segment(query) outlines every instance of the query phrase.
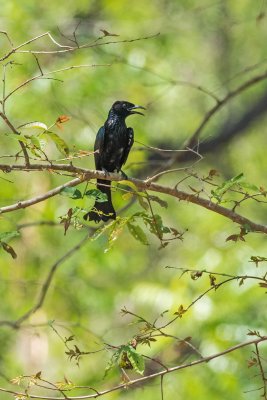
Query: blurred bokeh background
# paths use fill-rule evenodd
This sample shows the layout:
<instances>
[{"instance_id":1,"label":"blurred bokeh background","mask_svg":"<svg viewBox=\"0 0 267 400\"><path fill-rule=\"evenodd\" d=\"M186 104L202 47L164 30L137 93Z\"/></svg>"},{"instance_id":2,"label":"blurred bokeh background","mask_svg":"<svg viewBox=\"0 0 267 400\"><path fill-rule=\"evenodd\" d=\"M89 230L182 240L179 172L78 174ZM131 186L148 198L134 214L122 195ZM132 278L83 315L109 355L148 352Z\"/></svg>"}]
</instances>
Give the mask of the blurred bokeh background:
<instances>
[{"instance_id":1,"label":"blurred bokeh background","mask_svg":"<svg viewBox=\"0 0 267 400\"><path fill-rule=\"evenodd\" d=\"M160 148L180 149L198 127L208 110L216 104L214 96L220 99L244 83L266 71L267 3L261 0L223 1L170 0L140 1L97 0L57 1L36 2L32 0L1 1L0 30L7 31L15 46L47 31L60 43L71 46L75 29L79 45L93 42L103 35L101 29L116 35L100 39L95 43L118 42L59 54L39 54L38 61L44 72L85 64L111 64L107 66L73 69L51 75L55 80L39 79L25 86L9 98L6 105L6 112L15 127L36 120L51 126L61 114L72 118L61 129L55 128L56 133L65 140L72 152L92 150L96 133L105 120L113 101L124 99L147 107L146 117L133 116L128 119L128 124L134 128L136 141L125 168L128 175L144 178L153 173L159 154L143 147L140 143ZM75 360L69 361L63 339L75 334L74 342L83 352L97 351L106 343L118 346L129 341L140 330L140 324L131 324L136 318L121 315L120 310L125 307L151 322L167 309L160 322L168 321L181 303L186 307L210 286L208 275L196 281L178 271L167 267L200 269L231 274L263 275L264 267L249 262L251 255L266 256L265 236L256 233L248 235L245 242L225 241L228 236L239 232L239 227L223 217L197 206L160 196L169 203L166 209L153 202L154 212L160 214L164 224L185 232L183 241L174 240L166 248L159 250L160 242L147 232L149 246L142 245L125 229L110 251L106 252L107 238L104 234L95 241L90 241L59 267L52 281L43 306L16 330L6 325L0 325L0 382L2 387L8 387L7 380L19 375L29 375L41 371L45 378L54 382L67 380L101 389L117 384L121 378L120 368L114 368L103 381L103 374L113 352L106 351L83 356L78 367ZM0 258L0 320L16 320L35 304L42 284L54 263L85 236L86 228L75 229L72 225L65 236L60 220L70 207L90 205L84 200L75 201L61 195L28 208L1 216L1 232L20 230L20 236L10 242L18 256L14 260L1 249ZM230 101L210 120L200 136L203 159L191 167L193 160L175 166L188 168L200 177L207 176L212 168L219 173L215 180L220 183L243 172L247 182L266 189L266 124L267 84L262 80ZM248 329L263 331L266 321L266 294L254 282L246 281L240 288L235 281L214 292L210 292L194 305L184 316L168 327L167 333L183 338L192 336L192 343L206 356L246 340ZM165 399L222 399L227 394L227 400L257 398L260 392L244 393L261 385L256 372L246 366L252 350L247 348L206 364L168 375L164 379ZM68 177L45 172L1 174L0 207L33 197L67 181ZM36 60L30 53L22 53L10 58L14 63L6 68L6 93L40 72ZM162 337L149 347L141 345L138 350L171 366L194 359L194 355L184 355L174 340ZM156 380L137 388L108 394L106 399L160 399L160 382ZM248 200L236 210L256 222L266 223L266 204ZM18 143L5 135L8 129L1 120L1 163L14 162L14 158L3 157L20 151ZM26 50L53 50L57 47L46 37L26 46ZM160 184L173 185L184 177L188 170L161 177ZM122 209L129 201L118 190L113 194L115 209ZM45 149L49 159L58 160L64 158L50 141ZM73 162L86 168L94 168L92 155ZM203 184L194 178L181 184L182 189L190 191L190 185L199 188ZM1 56L11 49L7 39L3 33L0 37ZM136 201L123 215L143 210ZM147 371L160 369L158 365L147 362ZM129 42L119 42L148 36L152 38Z\"/></svg>"}]
</instances>

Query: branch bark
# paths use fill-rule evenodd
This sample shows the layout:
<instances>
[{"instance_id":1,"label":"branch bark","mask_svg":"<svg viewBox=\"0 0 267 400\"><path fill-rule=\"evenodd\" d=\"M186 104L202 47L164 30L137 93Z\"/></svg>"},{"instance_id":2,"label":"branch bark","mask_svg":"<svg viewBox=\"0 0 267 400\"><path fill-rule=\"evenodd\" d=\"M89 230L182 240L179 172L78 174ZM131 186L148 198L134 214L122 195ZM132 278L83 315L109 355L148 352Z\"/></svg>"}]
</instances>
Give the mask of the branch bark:
<instances>
[{"instance_id":1,"label":"branch bark","mask_svg":"<svg viewBox=\"0 0 267 400\"><path fill-rule=\"evenodd\" d=\"M0 214L13 211L17 209L25 208L59 194L63 187L71 186L75 186L84 181L98 178L101 179L113 181L121 181L122 179L121 175L113 173L107 175L101 171L78 168L71 164L33 164L28 168L23 165L16 165L0 164L0 170L5 172L18 171L42 171L46 170L53 171L61 171L70 172L78 175L79 177L44 194L22 202L18 202L12 205L0 208ZM246 225L252 232L259 232L267 234L267 226L265 225L256 223L247 218L208 199L202 198L197 195L185 192L174 188L168 187L151 182L149 179L143 180L132 178L128 178L130 182L134 183L138 190L142 191L147 190L168 195L183 201L189 202L200 206L225 217L242 226Z\"/></svg>"}]
</instances>

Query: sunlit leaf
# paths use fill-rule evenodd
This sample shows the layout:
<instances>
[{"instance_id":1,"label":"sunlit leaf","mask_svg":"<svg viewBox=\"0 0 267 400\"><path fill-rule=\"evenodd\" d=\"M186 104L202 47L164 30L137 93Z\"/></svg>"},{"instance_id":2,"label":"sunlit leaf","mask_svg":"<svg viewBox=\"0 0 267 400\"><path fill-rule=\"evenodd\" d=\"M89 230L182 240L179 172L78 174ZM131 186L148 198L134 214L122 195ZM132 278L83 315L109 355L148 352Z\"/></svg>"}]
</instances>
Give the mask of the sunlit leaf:
<instances>
[{"instance_id":1,"label":"sunlit leaf","mask_svg":"<svg viewBox=\"0 0 267 400\"><path fill-rule=\"evenodd\" d=\"M145 364L143 356L138 353L132 346L128 346L127 353L128 359L129 359L134 370L138 373L142 375L143 375L145 367Z\"/></svg>"},{"instance_id":2,"label":"sunlit leaf","mask_svg":"<svg viewBox=\"0 0 267 400\"><path fill-rule=\"evenodd\" d=\"M17 129L38 129L45 130L45 132L48 128L47 125L41 122L35 121L33 122L27 123L19 126Z\"/></svg>"},{"instance_id":3,"label":"sunlit leaf","mask_svg":"<svg viewBox=\"0 0 267 400\"><path fill-rule=\"evenodd\" d=\"M238 183L240 183L244 178L244 174L242 173L234 177L229 180L225 181L222 185L219 186L215 189L211 191L211 193L213 196L215 198L220 202L224 194L235 185Z\"/></svg>"},{"instance_id":4,"label":"sunlit leaf","mask_svg":"<svg viewBox=\"0 0 267 400\"><path fill-rule=\"evenodd\" d=\"M28 143L28 142L27 138L22 135L18 135L14 133L6 133L6 137L7 136L12 139L18 141L20 141L26 144Z\"/></svg>"},{"instance_id":5,"label":"sunlit leaf","mask_svg":"<svg viewBox=\"0 0 267 400\"><path fill-rule=\"evenodd\" d=\"M130 222L129 223L128 221L127 226L129 230L129 231L134 238L139 241L143 244L145 245L149 245L148 239L147 238L142 228L141 227Z\"/></svg>"},{"instance_id":6,"label":"sunlit leaf","mask_svg":"<svg viewBox=\"0 0 267 400\"><path fill-rule=\"evenodd\" d=\"M35 147L40 150L42 149L40 141L38 137L33 135L30 138L31 142L33 145Z\"/></svg>"},{"instance_id":7,"label":"sunlit leaf","mask_svg":"<svg viewBox=\"0 0 267 400\"><path fill-rule=\"evenodd\" d=\"M8 232L4 232L0 233L0 241L5 240L3 241L7 242L15 237L16 237L20 236L20 232L18 231L12 231Z\"/></svg>"},{"instance_id":8,"label":"sunlit leaf","mask_svg":"<svg viewBox=\"0 0 267 400\"><path fill-rule=\"evenodd\" d=\"M49 131L45 132L45 133L55 144L57 148L64 156L68 156L69 154L69 148L65 141L58 135L56 133Z\"/></svg>"}]
</instances>

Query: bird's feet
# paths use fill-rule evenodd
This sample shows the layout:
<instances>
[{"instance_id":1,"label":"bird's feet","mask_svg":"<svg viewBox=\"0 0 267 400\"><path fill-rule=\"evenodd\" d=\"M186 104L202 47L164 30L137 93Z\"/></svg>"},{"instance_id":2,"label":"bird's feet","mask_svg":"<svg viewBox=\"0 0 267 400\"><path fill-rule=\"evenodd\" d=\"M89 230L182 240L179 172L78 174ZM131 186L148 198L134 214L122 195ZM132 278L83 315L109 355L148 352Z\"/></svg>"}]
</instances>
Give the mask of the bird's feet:
<instances>
[{"instance_id":1,"label":"bird's feet","mask_svg":"<svg viewBox=\"0 0 267 400\"><path fill-rule=\"evenodd\" d=\"M104 168L100 169L103 171L101 172L104 172L105 177L109 176L109 171L106 171L108 170Z\"/></svg>"}]
</instances>

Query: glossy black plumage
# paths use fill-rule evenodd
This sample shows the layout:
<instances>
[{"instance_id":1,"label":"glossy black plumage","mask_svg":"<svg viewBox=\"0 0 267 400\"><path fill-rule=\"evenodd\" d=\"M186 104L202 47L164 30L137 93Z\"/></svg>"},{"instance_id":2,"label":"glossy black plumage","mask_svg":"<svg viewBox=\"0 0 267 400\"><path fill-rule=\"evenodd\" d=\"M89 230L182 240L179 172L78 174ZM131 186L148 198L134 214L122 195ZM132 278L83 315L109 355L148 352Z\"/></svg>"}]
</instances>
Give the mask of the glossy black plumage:
<instances>
[{"instance_id":1,"label":"glossy black plumage","mask_svg":"<svg viewBox=\"0 0 267 400\"><path fill-rule=\"evenodd\" d=\"M140 108L144 109L144 107L135 105L126 101L116 101L112 106L109 112L108 117L104 125L99 130L96 137L94 149L95 153L95 165L97 170L101 170L107 172L121 172L125 179L128 179L121 169L127 160L129 153L134 141L134 132L132 128L126 126L125 120L127 116L134 114L143 114L135 110ZM84 219L94 220L96 222L103 221L107 221L110 219L116 219L116 213L113 206L111 196L110 181L98 179L97 182L97 188L108 197L106 202L95 202L94 206L91 211L84 216Z\"/></svg>"}]
</instances>

